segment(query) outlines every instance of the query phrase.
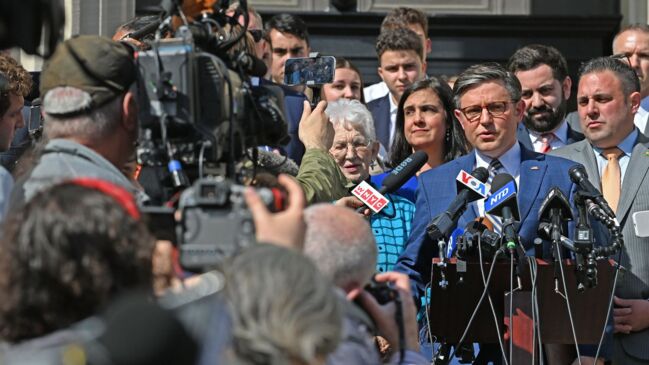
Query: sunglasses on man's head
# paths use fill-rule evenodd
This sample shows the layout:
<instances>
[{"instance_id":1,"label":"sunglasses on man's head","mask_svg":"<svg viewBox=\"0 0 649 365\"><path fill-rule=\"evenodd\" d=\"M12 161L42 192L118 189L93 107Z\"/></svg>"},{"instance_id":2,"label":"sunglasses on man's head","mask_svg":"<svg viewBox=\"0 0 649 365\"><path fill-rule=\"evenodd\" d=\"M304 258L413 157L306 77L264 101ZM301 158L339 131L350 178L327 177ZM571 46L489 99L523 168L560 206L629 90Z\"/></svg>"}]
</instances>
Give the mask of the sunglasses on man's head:
<instances>
[{"instance_id":1,"label":"sunglasses on man's head","mask_svg":"<svg viewBox=\"0 0 649 365\"><path fill-rule=\"evenodd\" d=\"M252 36L255 42L257 43L261 41L263 37L263 31L259 29L250 30L250 28L248 31Z\"/></svg>"}]
</instances>

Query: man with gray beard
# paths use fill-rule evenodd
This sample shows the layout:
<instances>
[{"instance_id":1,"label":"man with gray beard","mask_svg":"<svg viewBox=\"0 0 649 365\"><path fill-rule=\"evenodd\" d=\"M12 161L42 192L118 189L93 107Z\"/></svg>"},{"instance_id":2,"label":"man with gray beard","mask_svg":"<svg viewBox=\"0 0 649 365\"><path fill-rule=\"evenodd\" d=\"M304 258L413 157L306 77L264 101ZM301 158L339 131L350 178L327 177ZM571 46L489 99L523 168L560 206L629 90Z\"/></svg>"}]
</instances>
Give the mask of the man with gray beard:
<instances>
[{"instance_id":1,"label":"man with gray beard","mask_svg":"<svg viewBox=\"0 0 649 365\"><path fill-rule=\"evenodd\" d=\"M545 153L554 149L585 139L582 134L572 129L566 121L567 101L570 96L572 82L569 76L566 61L560 52L554 47L537 44L533 44L518 49L511 57L508 63L508 70L516 75L522 86L522 99L525 103L525 112L524 117L517 130L517 138L524 146L536 152Z\"/></svg>"}]
</instances>

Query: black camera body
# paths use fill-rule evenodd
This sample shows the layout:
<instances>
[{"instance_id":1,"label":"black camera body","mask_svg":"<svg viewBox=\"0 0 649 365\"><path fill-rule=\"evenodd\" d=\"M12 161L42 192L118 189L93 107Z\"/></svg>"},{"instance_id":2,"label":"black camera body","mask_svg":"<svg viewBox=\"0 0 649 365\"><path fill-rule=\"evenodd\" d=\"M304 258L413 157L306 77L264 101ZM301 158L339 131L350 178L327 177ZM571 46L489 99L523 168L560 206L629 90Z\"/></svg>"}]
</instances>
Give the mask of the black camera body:
<instances>
[{"instance_id":1,"label":"black camera body","mask_svg":"<svg viewBox=\"0 0 649 365\"><path fill-rule=\"evenodd\" d=\"M180 249L180 262L183 267L190 270L201 271L219 266L227 259L235 255L238 251L255 243L255 230L252 216L246 205L243 193L246 187L238 185L227 179L217 177L197 180L192 186L182 192L179 203L180 222L176 226L176 233ZM257 192L270 211L283 209L283 201L280 194L266 188L258 188Z\"/></svg>"},{"instance_id":2,"label":"black camera body","mask_svg":"<svg viewBox=\"0 0 649 365\"><path fill-rule=\"evenodd\" d=\"M377 282L373 277L369 284L366 285L364 289L369 293L376 299L379 304L383 305L392 301L396 300L399 294L397 290L393 288L390 284L383 282Z\"/></svg>"}]
</instances>

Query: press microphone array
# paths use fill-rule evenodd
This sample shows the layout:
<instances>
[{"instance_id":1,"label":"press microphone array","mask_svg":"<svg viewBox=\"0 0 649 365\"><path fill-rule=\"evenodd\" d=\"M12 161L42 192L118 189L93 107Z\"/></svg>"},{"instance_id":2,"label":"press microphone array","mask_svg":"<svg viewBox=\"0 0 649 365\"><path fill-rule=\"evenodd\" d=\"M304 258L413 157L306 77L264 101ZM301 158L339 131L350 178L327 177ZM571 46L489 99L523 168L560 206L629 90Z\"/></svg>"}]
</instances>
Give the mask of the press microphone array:
<instances>
[{"instance_id":1,"label":"press microphone array","mask_svg":"<svg viewBox=\"0 0 649 365\"><path fill-rule=\"evenodd\" d=\"M483 167L479 167L469 174L462 169L456 178L457 189L458 193L456 197L445 211L433 218L431 222L426 229L427 234L433 241L437 241L447 239L457 224L460 217L466 210L469 203L486 197L486 187L485 183L489 176L488 170Z\"/></svg>"},{"instance_id":2,"label":"press microphone array","mask_svg":"<svg viewBox=\"0 0 649 365\"><path fill-rule=\"evenodd\" d=\"M577 165L569 169L569 175L572 181L579 186L580 190L575 195L574 201L580 215L581 226L590 228L587 219L587 215L591 216L606 226L609 232L611 241L610 245L593 247L593 252L598 257L604 257L612 255L621 250L623 246L623 238L620 227L615 214L608 204L599 190L593 186L588 179L588 175L585 169L582 165ZM580 237L586 234L587 231L578 229L576 232L578 242Z\"/></svg>"},{"instance_id":3,"label":"press microphone array","mask_svg":"<svg viewBox=\"0 0 649 365\"><path fill-rule=\"evenodd\" d=\"M569 169L569 174L571 181L579 186L582 191L583 196L591 200L607 215L612 218L615 218L615 214L608 204L599 190L593 186L588 179L588 176L585 169L582 165L577 165Z\"/></svg>"},{"instance_id":4,"label":"press microphone array","mask_svg":"<svg viewBox=\"0 0 649 365\"><path fill-rule=\"evenodd\" d=\"M378 201L383 201L387 202L387 198L382 195L395 192L419 171L428 160L428 156L426 152L422 151L417 151L405 159L388 174L382 182L381 187L377 192L368 182L362 182L351 192L362 201L366 205L357 209L357 213L362 213L367 207L371 208L375 208ZM378 210L372 209L376 212Z\"/></svg>"}]
</instances>

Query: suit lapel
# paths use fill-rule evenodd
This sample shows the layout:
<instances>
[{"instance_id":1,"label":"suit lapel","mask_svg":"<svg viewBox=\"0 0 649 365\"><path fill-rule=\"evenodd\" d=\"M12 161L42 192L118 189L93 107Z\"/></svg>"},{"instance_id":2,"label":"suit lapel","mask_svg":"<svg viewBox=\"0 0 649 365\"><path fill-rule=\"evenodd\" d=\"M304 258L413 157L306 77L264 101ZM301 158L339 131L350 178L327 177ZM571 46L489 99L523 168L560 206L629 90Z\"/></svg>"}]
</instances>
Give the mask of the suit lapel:
<instances>
[{"instance_id":1,"label":"suit lapel","mask_svg":"<svg viewBox=\"0 0 649 365\"><path fill-rule=\"evenodd\" d=\"M518 196L519 210L521 222L525 221L530 211L534 201L539 192L541 184L547 169L547 165L544 154L537 154L528 149L521 147L521 154L520 177L519 183Z\"/></svg>"},{"instance_id":2,"label":"suit lapel","mask_svg":"<svg viewBox=\"0 0 649 365\"><path fill-rule=\"evenodd\" d=\"M460 169L470 173L472 172L475 165L475 152L470 152L469 154L463 157L454 160L458 167L458 174ZM474 220L479 216L479 212L477 206L477 202L473 202L468 205L467 211L466 211L463 216L466 220L462 226L466 225L469 221ZM461 222L458 222L459 227ZM457 189L456 192L457 195Z\"/></svg>"},{"instance_id":3,"label":"suit lapel","mask_svg":"<svg viewBox=\"0 0 649 365\"><path fill-rule=\"evenodd\" d=\"M576 153L581 154L583 163L590 182L601 191L601 181L598 167L594 152L590 143L586 139L584 141L574 144Z\"/></svg>"},{"instance_id":4,"label":"suit lapel","mask_svg":"<svg viewBox=\"0 0 649 365\"><path fill-rule=\"evenodd\" d=\"M638 139L635 145L628 165L626 169L624 180L622 187L622 192L616 214L619 220L621 221L627 213L633 201L636 196L637 192L649 169L649 155L647 155L649 143L649 138L641 134L638 134Z\"/></svg>"},{"instance_id":5,"label":"suit lapel","mask_svg":"<svg viewBox=\"0 0 649 365\"><path fill-rule=\"evenodd\" d=\"M389 143L390 141L390 103L388 99L390 96L389 92L386 96L380 99L380 105L378 105L378 116L375 122L377 137L384 146L386 150L390 149Z\"/></svg>"},{"instance_id":6,"label":"suit lapel","mask_svg":"<svg viewBox=\"0 0 649 365\"><path fill-rule=\"evenodd\" d=\"M528 129L524 126L523 122L522 121L518 123L517 134L517 138L520 143L526 148L532 151L534 150L532 142L530 138Z\"/></svg>"}]
</instances>

